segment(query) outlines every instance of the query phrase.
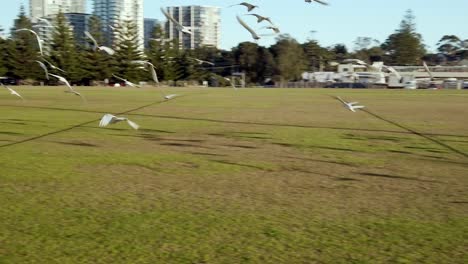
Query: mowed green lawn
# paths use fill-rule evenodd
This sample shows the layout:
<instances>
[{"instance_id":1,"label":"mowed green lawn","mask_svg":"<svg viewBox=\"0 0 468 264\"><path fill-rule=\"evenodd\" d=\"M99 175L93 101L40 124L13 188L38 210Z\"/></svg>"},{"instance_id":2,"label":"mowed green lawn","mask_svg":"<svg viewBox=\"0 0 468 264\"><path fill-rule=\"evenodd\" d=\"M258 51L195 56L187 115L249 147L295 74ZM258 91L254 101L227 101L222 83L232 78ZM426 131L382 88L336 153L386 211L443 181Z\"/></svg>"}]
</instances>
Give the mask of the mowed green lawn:
<instances>
[{"instance_id":1,"label":"mowed green lawn","mask_svg":"<svg viewBox=\"0 0 468 264\"><path fill-rule=\"evenodd\" d=\"M76 96L64 93L65 87L44 88L15 87L27 99L23 102L0 89L0 263L468 263L468 91L433 91L321 89L230 89L170 88L163 91L183 95L174 100L163 102L157 89L76 88L88 98L86 105ZM99 119L106 113L121 113L142 127L139 131L132 130L125 122L99 129ZM335 95L365 104L368 112L351 113L334 99Z\"/></svg>"}]
</instances>

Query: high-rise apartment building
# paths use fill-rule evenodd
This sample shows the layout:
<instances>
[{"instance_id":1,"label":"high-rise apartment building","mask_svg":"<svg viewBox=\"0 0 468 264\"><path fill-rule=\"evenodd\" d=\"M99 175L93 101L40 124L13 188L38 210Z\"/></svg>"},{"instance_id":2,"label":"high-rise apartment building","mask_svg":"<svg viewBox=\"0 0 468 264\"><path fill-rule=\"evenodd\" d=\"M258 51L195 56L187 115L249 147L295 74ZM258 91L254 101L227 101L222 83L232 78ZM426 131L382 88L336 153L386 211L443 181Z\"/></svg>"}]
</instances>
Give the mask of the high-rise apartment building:
<instances>
[{"instance_id":1,"label":"high-rise apartment building","mask_svg":"<svg viewBox=\"0 0 468 264\"><path fill-rule=\"evenodd\" d=\"M144 45L144 29L143 6L143 0L94 0L94 15L100 18L101 22L103 25L103 31L106 39L107 45L111 45L115 37L115 33L112 29L112 27L117 27L125 21L131 20L136 25L137 29L138 39L140 48L143 49Z\"/></svg>"},{"instance_id":2,"label":"high-rise apartment building","mask_svg":"<svg viewBox=\"0 0 468 264\"><path fill-rule=\"evenodd\" d=\"M170 39L179 39L184 49L192 49L204 46L211 46L219 48L220 44L221 30L221 25L220 8L211 6L201 6L193 5L189 6L168 7L167 12L177 21L182 25L191 28L193 34L191 35L183 33L177 30L173 22L169 21L167 22L165 27Z\"/></svg>"},{"instance_id":3,"label":"high-rise apartment building","mask_svg":"<svg viewBox=\"0 0 468 264\"><path fill-rule=\"evenodd\" d=\"M156 26L161 24L158 19L146 18L144 20L144 38L145 48L149 47L149 43L151 40L154 30Z\"/></svg>"},{"instance_id":4,"label":"high-rise apartment building","mask_svg":"<svg viewBox=\"0 0 468 264\"><path fill-rule=\"evenodd\" d=\"M60 11L64 13L86 13L86 0L30 0L30 15L34 23L38 18L46 17L58 14Z\"/></svg>"}]
</instances>

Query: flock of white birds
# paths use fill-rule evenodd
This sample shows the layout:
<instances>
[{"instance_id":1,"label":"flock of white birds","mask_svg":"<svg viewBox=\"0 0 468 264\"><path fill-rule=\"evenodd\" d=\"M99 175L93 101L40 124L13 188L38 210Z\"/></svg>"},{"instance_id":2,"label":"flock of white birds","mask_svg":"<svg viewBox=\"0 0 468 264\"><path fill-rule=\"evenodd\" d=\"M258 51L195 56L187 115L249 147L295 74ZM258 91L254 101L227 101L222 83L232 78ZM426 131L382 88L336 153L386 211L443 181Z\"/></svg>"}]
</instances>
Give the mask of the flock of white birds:
<instances>
[{"instance_id":1,"label":"flock of white birds","mask_svg":"<svg viewBox=\"0 0 468 264\"><path fill-rule=\"evenodd\" d=\"M51 77L55 78L60 82L66 85L68 89L66 92L79 96L85 103L87 99L73 88L65 77L55 74L49 73L49 69L66 73L66 72L45 59L42 46L43 41L35 31L25 28L16 30L16 32L29 32L36 37L39 49L40 56L43 61L36 61L44 71L47 80ZM138 129L140 126L125 117L120 117L110 114L105 114L100 121L99 126L104 127L110 124L126 121L133 129ZM107 53L110 57L116 53L112 48L100 45L96 40L89 32L85 31L85 36L93 42L93 50ZM143 60L131 61L132 63L141 65L144 70L146 65L155 84L159 84L159 82L155 67L151 62ZM172 22L179 31L186 34L193 34L191 28L182 25L161 7L161 11L168 20ZM256 16L258 24L264 21L269 22L269 26L262 27L271 30L276 34L280 33L279 28L274 24L270 18L258 14L250 13L245 15ZM237 20L246 30L250 32L254 40L258 40L262 36L269 36L272 34L258 34L237 15ZM336 98L342 102L345 107L354 112L358 109L365 108L361 105L356 102L347 102L339 97ZM140 86L114 74L113 77L124 82L126 86L140 88ZM244 2L230 6L245 6L249 12L259 7L246 2ZM10 94L25 100L18 92L0 82L1 86L8 90ZM177 97L177 94L166 94L161 91L164 99L169 100ZM201 64L208 64L214 66L214 63L194 58L190 58ZM234 89L237 89L232 80L228 78L224 78L231 84ZM169 41L169 39L152 39L163 43ZM321 0L313 0L313 1L324 5L329 5ZM54 27L47 19L48 27ZM312 0L304 0L311 4Z\"/></svg>"}]
</instances>

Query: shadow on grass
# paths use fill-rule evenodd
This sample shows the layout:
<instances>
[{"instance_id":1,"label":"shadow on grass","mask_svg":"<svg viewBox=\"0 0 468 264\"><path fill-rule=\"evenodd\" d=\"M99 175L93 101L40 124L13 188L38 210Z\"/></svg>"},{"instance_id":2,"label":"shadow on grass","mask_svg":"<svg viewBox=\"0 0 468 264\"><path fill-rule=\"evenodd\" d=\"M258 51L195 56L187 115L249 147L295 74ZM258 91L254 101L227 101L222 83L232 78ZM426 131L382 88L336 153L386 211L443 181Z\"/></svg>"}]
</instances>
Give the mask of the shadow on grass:
<instances>
[{"instance_id":1,"label":"shadow on grass","mask_svg":"<svg viewBox=\"0 0 468 264\"><path fill-rule=\"evenodd\" d=\"M14 132L0 131L0 134L9 135L25 135L22 133Z\"/></svg>"},{"instance_id":2,"label":"shadow on grass","mask_svg":"<svg viewBox=\"0 0 468 264\"><path fill-rule=\"evenodd\" d=\"M356 140L366 141L371 140L380 140L384 141L401 142L405 140L401 138L388 136L373 136L361 135L345 134L344 137L345 139Z\"/></svg>"},{"instance_id":3,"label":"shadow on grass","mask_svg":"<svg viewBox=\"0 0 468 264\"><path fill-rule=\"evenodd\" d=\"M263 126L270 126L313 129L327 129L349 131L383 132L401 134L413 134L426 137L429 136L440 136L453 137L468 138L467 135L444 134L432 133L420 133L407 128L389 120L383 118L369 111L364 109L364 111L380 119L402 128L408 132L403 131L387 130L352 128L339 127L319 126L298 125L278 123L267 123L240 121L232 121L205 118L183 117L163 115L151 115L147 114L129 113L157 104L164 103L170 101L159 101L156 103L133 109L130 111L123 112L117 114L126 114L134 116L150 117L170 119L194 121L202 121L219 123L234 124L256 125ZM63 111L71 111L103 114L110 111L98 111L75 109L47 107L29 106L7 105L0 105L4 107L13 107L26 108L39 109Z\"/></svg>"},{"instance_id":4,"label":"shadow on grass","mask_svg":"<svg viewBox=\"0 0 468 264\"><path fill-rule=\"evenodd\" d=\"M50 142L66 145L78 146L87 147L99 147L99 146L94 144L82 142L64 142L54 141L50 141Z\"/></svg>"},{"instance_id":5,"label":"shadow on grass","mask_svg":"<svg viewBox=\"0 0 468 264\"><path fill-rule=\"evenodd\" d=\"M27 123L23 122L15 121L11 122L5 121L0 121L0 124L4 124L19 125L28 125Z\"/></svg>"},{"instance_id":6,"label":"shadow on grass","mask_svg":"<svg viewBox=\"0 0 468 264\"><path fill-rule=\"evenodd\" d=\"M407 180L414 181L427 182L436 183L440 183L437 181L427 180L423 180L416 178L408 177L404 176L392 175L388 174L374 173L365 172L363 173L358 173L363 176L375 177L393 179Z\"/></svg>"},{"instance_id":7,"label":"shadow on grass","mask_svg":"<svg viewBox=\"0 0 468 264\"><path fill-rule=\"evenodd\" d=\"M271 170L263 168L263 167L247 164L233 162L229 161L221 160L212 160L210 161L214 162L227 165L237 166L242 167L251 168L264 171L271 171Z\"/></svg>"},{"instance_id":8,"label":"shadow on grass","mask_svg":"<svg viewBox=\"0 0 468 264\"><path fill-rule=\"evenodd\" d=\"M366 109L361 110L375 117L376 118L393 125L405 130L411 133L412 134L419 136L428 140L451 151L456 154L458 154L466 158L468 158L468 154L465 153L441 141L431 137L427 135L416 131L410 128L385 118ZM435 134L430 134L433 135Z\"/></svg>"},{"instance_id":9,"label":"shadow on grass","mask_svg":"<svg viewBox=\"0 0 468 264\"><path fill-rule=\"evenodd\" d=\"M226 144L228 145L224 145L222 146L228 147L232 147L246 149L258 149L258 147L250 146L242 145L230 144Z\"/></svg>"},{"instance_id":10,"label":"shadow on grass","mask_svg":"<svg viewBox=\"0 0 468 264\"><path fill-rule=\"evenodd\" d=\"M316 162L321 163L325 163L337 165L347 166L354 167L354 165L349 163L341 162L337 161L321 160L317 159L305 158L289 156L280 156L278 157L293 159L304 161Z\"/></svg>"},{"instance_id":11,"label":"shadow on grass","mask_svg":"<svg viewBox=\"0 0 468 264\"><path fill-rule=\"evenodd\" d=\"M160 145L165 146L177 147L190 148L210 149L212 149L212 148L199 145L192 144L188 144L177 142L162 142L164 143L160 143Z\"/></svg>"},{"instance_id":12,"label":"shadow on grass","mask_svg":"<svg viewBox=\"0 0 468 264\"><path fill-rule=\"evenodd\" d=\"M292 144L288 143L284 143L272 142L272 144L285 147L292 147L304 149L304 148L309 149L317 149L332 150L337 151L356 152L360 152L355 150L350 149L333 147L320 146L306 145Z\"/></svg>"},{"instance_id":13,"label":"shadow on grass","mask_svg":"<svg viewBox=\"0 0 468 264\"><path fill-rule=\"evenodd\" d=\"M100 116L99 118L89 121L88 121L72 126L62 129L54 131L37 136L22 140L2 145L0 145L0 148L4 148L21 144L33 141L49 136L69 131L76 128L88 125L92 123L97 122L102 118ZM136 111L155 105L163 103L165 101L158 101L146 105L127 110L116 114L117 115L127 114L131 112Z\"/></svg>"},{"instance_id":14,"label":"shadow on grass","mask_svg":"<svg viewBox=\"0 0 468 264\"><path fill-rule=\"evenodd\" d=\"M196 155L204 156L219 157L225 157L229 155L221 154L214 153L198 152L188 152L189 154Z\"/></svg>"}]
</instances>

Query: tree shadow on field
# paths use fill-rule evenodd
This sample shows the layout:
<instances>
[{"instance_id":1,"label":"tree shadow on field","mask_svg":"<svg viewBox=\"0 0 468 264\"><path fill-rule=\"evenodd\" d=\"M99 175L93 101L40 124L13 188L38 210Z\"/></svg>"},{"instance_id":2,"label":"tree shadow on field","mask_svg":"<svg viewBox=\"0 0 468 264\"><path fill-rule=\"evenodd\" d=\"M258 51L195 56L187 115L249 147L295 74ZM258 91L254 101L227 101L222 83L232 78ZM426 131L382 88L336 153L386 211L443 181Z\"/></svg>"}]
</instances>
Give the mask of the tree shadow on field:
<instances>
[{"instance_id":1,"label":"tree shadow on field","mask_svg":"<svg viewBox=\"0 0 468 264\"><path fill-rule=\"evenodd\" d=\"M202 146L201 145L189 144L177 142L162 142L164 143L160 143L160 145L165 146L175 147L190 148L194 148L209 149L213 149L213 148Z\"/></svg>"},{"instance_id":2,"label":"tree shadow on field","mask_svg":"<svg viewBox=\"0 0 468 264\"><path fill-rule=\"evenodd\" d=\"M417 181L424 182L439 183L439 181L428 180L424 180L416 178L403 176L386 174L379 173L363 172L361 173L359 173L359 175L371 177L375 177L393 179L404 180Z\"/></svg>"},{"instance_id":3,"label":"tree shadow on field","mask_svg":"<svg viewBox=\"0 0 468 264\"><path fill-rule=\"evenodd\" d=\"M66 145L78 146L87 147L99 147L98 145L84 142L65 142L55 141L51 141L49 142L56 143Z\"/></svg>"},{"instance_id":4,"label":"tree shadow on field","mask_svg":"<svg viewBox=\"0 0 468 264\"><path fill-rule=\"evenodd\" d=\"M28 125L28 124L24 122L14 121L9 121L11 122L7 121L0 121L0 124L4 124L19 125Z\"/></svg>"},{"instance_id":5,"label":"tree shadow on field","mask_svg":"<svg viewBox=\"0 0 468 264\"><path fill-rule=\"evenodd\" d=\"M0 134L9 135L24 135L23 133L15 132L1 131L0 130Z\"/></svg>"},{"instance_id":6,"label":"tree shadow on field","mask_svg":"<svg viewBox=\"0 0 468 264\"><path fill-rule=\"evenodd\" d=\"M225 157L229 155L221 154L214 153L198 152L186 152L193 155L207 156L216 157Z\"/></svg>"},{"instance_id":7,"label":"tree shadow on field","mask_svg":"<svg viewBox=\"0 0 468 264\"><path fill-rule=\"evenodd\" d=\"M468 154L465 153L441 141L434 138L430 137L427 135L416 131L410 128L390 120L385 118L366 109L361 110L373 116L376 118L405 130L411 133L412 134L419 136L428 140L451 151L454 153L461 155L466 158L468 158ZM431 134L434 135L436 134Z\"/></svg>"},{"instance_id":8,"label":"tree shadow on field","mask_svg":"<svg viewBox=\"0 0 468 264\"><path fill-rule=\"evenodd\" d=\"M227 147L232 147L236 148L249 149L258 149L258 147L252 146L241 145L235 144L226 144L222 146Z\"/></svg>"},{"instance_id":9,"label":"tree shadow on field","mask_svg":"<svg viewBox=\"0 0 468 264\"><path fill-rule=\"evenodd\" d=\"M216 123L231 124L257 125L262 126L268 126L285 127L294 128L317 129L329 129L334 130L353 131L376 132L388 133L401 134L414 134L414 133L405 129L406 131L375 129L351 128L343 127L321 126L314 126L294 124L275 123L263 122L240 121L232 120L225 120L205 118L187 117L174 116L164 115L136 114L129 113L128 115L159 118L180 120L193 121L203 121ZM438 136L457 137L468 138L468 135L454 135L446 134L428 133L424 133L424 135ZM226 136L223 134L218 134L214 133L208 135L222 136Z\"/></svg>"},{"instance_id":10,"label":"tree shadow on field","mask_svg":"<svg viewBox=\"0 0 468 264\"><path fill-rule=\"evenodd\" d=\"M308 158L297 157L289 156L278 156L284 158L299 160L304 161L316 162L321 163L327 163L329 164L346 166L354 167L354 165L350 163L342 162L337 161L323 160Z\"/></svg>"},{"instance_id":11,"label":"tree shadow on field","mask_svg":"<svg viewBox=\"0 0 468 264\"><path fill-rule=\"evenodd\" d=\"M210 160L210 161L222 164L229 165L237 166L242 167L250 168L265 171L271 171L271 170L258 166L247 164L234 162L223 160Z\"/></svg>"},{"instance_id":12,"label":"tree shadow on field","mask_svg":"<svg viewBox=\"0 0 468 264\"><path fill-rule=\"evenodd\" d=\"M14 146L20 144L33 141L49 136L69 131L76 128L86 126L99 121L102 117L88 121L75 125L62 129L54 131L40 135L26 139L2 145L0 145L0 148L5 148L10 146ZM131 109L115 114L118 115L127 114L131 112L140 110L154 105L162 103L162 101L157 101L155 102L141 106Z\"/></svg>"}]
</instances>

